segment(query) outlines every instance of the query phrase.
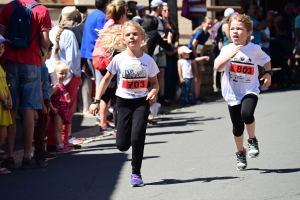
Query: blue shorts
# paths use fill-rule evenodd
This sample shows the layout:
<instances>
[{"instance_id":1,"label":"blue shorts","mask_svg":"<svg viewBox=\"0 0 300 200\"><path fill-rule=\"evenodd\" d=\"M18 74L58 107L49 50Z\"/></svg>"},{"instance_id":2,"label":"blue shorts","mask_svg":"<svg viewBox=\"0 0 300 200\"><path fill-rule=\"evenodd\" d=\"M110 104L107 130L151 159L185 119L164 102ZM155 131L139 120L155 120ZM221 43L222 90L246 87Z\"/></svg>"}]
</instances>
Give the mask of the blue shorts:
<instances>
[{"instance_id":1,"label":"blue shorts","mask_svg":"<svg viewBox=\"0 0 300 200\"><path fill-rule=\"evenodd\" d=\"M5 63L7 84L10 84L9 89L12 97L12 101L13 105L11 108L15 110L19 108L24 109L32 109L36 110L42 108L41 101L41 67L34 65L24 64L13 62L9 60Z\"/></svg>"}]
</instances>

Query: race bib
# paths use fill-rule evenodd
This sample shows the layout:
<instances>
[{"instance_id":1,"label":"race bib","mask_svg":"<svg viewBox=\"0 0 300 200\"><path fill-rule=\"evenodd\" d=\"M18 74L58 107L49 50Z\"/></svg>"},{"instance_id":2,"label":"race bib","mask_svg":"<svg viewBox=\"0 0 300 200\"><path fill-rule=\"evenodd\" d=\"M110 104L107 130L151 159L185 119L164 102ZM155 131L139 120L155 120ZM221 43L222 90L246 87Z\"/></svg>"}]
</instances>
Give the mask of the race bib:
<instances>
[{"instance_id":1,"label":"race bib","mask_svg":"<svg viewBox=\"0 0 300 200\"><path fill-rule=\"evenodd\" d=\"M196 53L199 54L200 54L203 48L203 45L199 44L198 44L196 49Z\"/></svg>"},{"instance_id":2,"label":"race bib","mask_svg":"<svg viewBox=\"0 0 300 200\"><path fill-rule=\"evenodd\" d=\"M230 80L234 82L246 83L250 83L253 77L254 73L254 66L252 63L248 63L232 62L230 68Z\"/></svg>"},{"instance_id":3,"label":"race bib","mask_svg":"<svg viewBox=\"0 0 300 200\"><path fill-rule=\"evenodd\" d=\"M130 90L147 89L148 81L149 80L143 79L122 79L122 88L125 89Z\"/></svg>"}]
</instances>

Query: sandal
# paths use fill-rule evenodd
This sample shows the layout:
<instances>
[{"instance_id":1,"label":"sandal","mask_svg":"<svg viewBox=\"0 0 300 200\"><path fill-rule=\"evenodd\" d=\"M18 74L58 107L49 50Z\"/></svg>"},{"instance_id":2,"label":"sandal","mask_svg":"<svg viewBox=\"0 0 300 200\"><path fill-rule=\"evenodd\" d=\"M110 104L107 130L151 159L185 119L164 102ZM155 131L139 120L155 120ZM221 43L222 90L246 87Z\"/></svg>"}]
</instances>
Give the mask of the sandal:
<instances>
[{"instance_id":1,"label":"sandal","mask_svg":"<svg viewBox=\"0 0 300 200\"><path fill-rule=\"evenodd\" d=\"M12 172L6 168L0 168L0 174L7 174Z\"/></svg>"}]
</instances>

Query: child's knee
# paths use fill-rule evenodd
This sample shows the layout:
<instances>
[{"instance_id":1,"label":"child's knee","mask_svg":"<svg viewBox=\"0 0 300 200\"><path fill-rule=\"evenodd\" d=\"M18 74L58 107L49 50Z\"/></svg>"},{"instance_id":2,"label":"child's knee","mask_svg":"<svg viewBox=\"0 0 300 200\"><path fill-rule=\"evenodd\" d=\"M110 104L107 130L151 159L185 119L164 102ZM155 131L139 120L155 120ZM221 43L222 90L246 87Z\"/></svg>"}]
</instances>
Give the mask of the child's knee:
<instances>
[{"instance_id":1,"label":"child's knee","mask_svg":"<svg viewBox=\"0 0 300 200\"><path fill-rule=\"evenodd\" d=\"M241 126L234 126L232 131L235 137L239 137L243 135L244 129L244 125L239 125Z\"/></svg>"}]
</instances>

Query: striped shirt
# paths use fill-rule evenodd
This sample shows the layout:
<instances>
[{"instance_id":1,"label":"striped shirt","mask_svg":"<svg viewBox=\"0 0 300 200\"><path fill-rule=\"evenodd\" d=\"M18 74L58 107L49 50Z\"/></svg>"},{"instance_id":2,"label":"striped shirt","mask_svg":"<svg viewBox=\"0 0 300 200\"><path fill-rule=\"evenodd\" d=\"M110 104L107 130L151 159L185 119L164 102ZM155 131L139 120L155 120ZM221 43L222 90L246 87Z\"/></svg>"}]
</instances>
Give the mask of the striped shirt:
<instances>
[{"instance_id":1,"label":"striped shirt","mask_svg":"<svg viewBox=\"0 0 300 200\"><path fill-rule=\"evenodd\" d=\"M206 0L188 0L189 12L189 16L203 16L203 15L205 16L207 11L206 2Z\"/></svg>"}]
</instances>

